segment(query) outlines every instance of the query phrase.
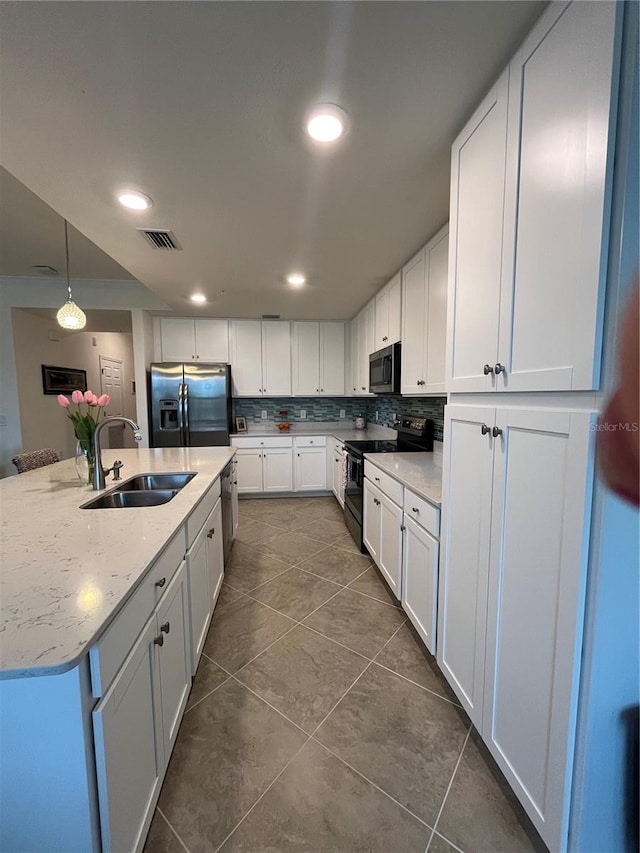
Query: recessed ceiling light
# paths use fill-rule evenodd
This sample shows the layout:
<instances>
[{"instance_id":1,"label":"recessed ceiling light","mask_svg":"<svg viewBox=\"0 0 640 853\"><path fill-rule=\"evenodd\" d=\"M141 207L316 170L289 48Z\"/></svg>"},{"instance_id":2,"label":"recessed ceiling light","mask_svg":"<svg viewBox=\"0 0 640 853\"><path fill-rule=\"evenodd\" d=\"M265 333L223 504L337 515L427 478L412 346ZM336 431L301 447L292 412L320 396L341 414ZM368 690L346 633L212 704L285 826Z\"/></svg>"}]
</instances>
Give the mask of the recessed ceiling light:
<instances>
[{"instance_id":1,"label":"recessed ceiling light","mask_svg":"<svg viewBox=\"0 0 640 853\"><path fill-rule=\"evenodd\" d=\"M311 138L318 142L329 143L337 141L347 130L348 118L344 110L334 104L320 104L313 108L307 115L305 123L307 132Z\"/></svg>"},{"instance_id":2,"label":"recessed ceiling light","mask_svg":"<svg viewBox=\"0 0 640 853\"><path fill-rule=\"evenodd\" d=\"M293 273L287 276L287 281L291 286L298 287L302 286L306 283L306 279L304 275L300 273Z\"/></svg>"},{"instance_id":3,"label":"recessed ceiling light","mask_svg":"<svg viewBox=\"0 0 640 853\"><path fill-rule=\"evenodd\" d=\"M190 296L191 301L195 303L201 304L206 302L207 300L206 296L203 294L199 293L195 293Z\"/></svg>"},{"instance_id":4,"label":"recessed ceiling light","mask_svg":"<svg viewBox=\"0 0 640 853\"><path fill-rule=\"evenodd\" d=\"M118 201L126 208L139 211L149 209L153 204L152 199L139 191L131 190L124 190L118 194Z\"/></svg>"}]
</instances>

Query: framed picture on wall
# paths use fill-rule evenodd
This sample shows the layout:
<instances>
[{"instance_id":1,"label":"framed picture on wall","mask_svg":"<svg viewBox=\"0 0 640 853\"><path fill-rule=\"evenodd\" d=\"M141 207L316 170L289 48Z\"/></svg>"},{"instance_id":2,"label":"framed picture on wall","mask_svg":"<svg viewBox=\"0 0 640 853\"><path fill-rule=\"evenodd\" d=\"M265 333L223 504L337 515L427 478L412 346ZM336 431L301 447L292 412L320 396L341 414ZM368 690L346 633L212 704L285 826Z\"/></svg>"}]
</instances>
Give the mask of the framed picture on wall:
<instances>
[{"instance_id":1,"label":"framed picture on wall","mask_svg":"<svg viewBox=\"0 0 640 853\"><path fill-rule=\"evenodd\" d=\"M236 429L238 433L247 432L247 426L246 417L240 416L235 418Z\"/></svg>"},{"instance_id":2,"label":"framed picture on wall","mask_svg":"<svg viewBox=\"0 0 640 853\"><path fill-rule=\"evenodd\" d=\"M41 365L42 372L43 394L57 395L61 394L70 395L75 389L83 392L87 391L87 374L85 370L60 367L48 365Z\"/></svg>"}]
</instances>

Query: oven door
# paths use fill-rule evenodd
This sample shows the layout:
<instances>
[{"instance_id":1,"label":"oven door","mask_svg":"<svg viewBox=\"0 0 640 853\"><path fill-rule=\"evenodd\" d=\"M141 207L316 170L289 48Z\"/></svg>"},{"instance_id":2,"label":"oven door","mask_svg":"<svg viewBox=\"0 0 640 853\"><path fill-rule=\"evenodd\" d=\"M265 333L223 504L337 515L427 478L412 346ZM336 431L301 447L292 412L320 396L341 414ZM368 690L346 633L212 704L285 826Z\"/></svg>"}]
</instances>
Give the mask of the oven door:
<instances>
[{"instance_id":1,"label":"oven door","mask_svg":"<svg viewBox=\"0 0 640 853\"><path fill-rule=\"evenodd\" d=\"M345 508L349 510L359 524L362 525L363 513L363 481L364 477L363 464L363 458L352 454L346 449L347 463L347 476L345 492Z\"/></svg>"}]
</instances>

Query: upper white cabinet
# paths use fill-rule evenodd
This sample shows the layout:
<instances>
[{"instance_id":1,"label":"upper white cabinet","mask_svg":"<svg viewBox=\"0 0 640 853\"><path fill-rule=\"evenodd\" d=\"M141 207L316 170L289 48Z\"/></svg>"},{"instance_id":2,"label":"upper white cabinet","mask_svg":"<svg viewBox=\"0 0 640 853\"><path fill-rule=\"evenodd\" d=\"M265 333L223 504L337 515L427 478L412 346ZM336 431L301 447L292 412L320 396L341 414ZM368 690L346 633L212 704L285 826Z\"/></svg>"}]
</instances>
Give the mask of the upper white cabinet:
<instances>
[{"instance_id":1,"label":"upper white cabinet","mask_svg":"<svg viewBox=\"0 0 640 853\"><path fill-rule=\"evenodd\" d=\"M454 392L493 390L534 391L595 389L599 384L604 282L607 246L617 83L616 26L621 10L620 3L553 3L528 36L508 68L452 146L450 285L449 300L447 390Z\"/></svg>"},{"instance_id":2,"label":"upper white cabinet","mask_svg":"<svg viewBox=\"0 0 640 853\"><path fill-rule=\"evenodd\" d=\"M229 323L229 335L232 384L234 396L291 396L291 350L290 323L286 321L232 320Z\"/></svg>"},{"instance_id":3,"label":"upper white cabinet","mask_svg":"<svg viewBox=\"0 0 640 853\"><path fill-rule=\"evenodd\" d=\"M375 297L375 343L376 350L381 349L394 343L401 339L401 273L399 272Z\"/></svg>"},{"instance_id":4,"label":"upper white cabinet","mask_svg":"<svg viewBox=\"0 0 640 853\"><path fill-rule=\"evenodd\" d=\"M448 226L444 226L429 242L402 270L402 345L401 394L418 394L445 393L445 348L448 260Z\"/></svg>"},{"instance_id":5,"label":"upper white cabinet","mask_svg":"<svg viewBox=\"0 0 640 853\"><path fill-rule=\"evenodd\" d=\"M293 322L292 360L293 364L293 387L295 395L343 395L345 391L344 383L345 337L344 322Z\"/></svg>"},{"instance_id":6,"label":"upper white cabinet","mask_svg":"<svg viewBox=\"0 0 640 853\"><path fill-rule=\"evenodd\" d=\"M161 357L162 361L171 361L180 362L200 360L206 362L229 363L229 353L228 320L221 319L203 318L199 319L181 318L160 318Z\"/></svg>"},{"instance_id":7,"label":"upper white cabinet","mask_svg":"<svg viewBox=\"0 0 640 853\"><path fill-rule=\"evenodd\" d=\"M351 381L348 391L355 396L373 396L369 390L369 355L382 347L376 347L376 312L375 299L372 299L351 322Z\"/></svg>"}]
</instances>

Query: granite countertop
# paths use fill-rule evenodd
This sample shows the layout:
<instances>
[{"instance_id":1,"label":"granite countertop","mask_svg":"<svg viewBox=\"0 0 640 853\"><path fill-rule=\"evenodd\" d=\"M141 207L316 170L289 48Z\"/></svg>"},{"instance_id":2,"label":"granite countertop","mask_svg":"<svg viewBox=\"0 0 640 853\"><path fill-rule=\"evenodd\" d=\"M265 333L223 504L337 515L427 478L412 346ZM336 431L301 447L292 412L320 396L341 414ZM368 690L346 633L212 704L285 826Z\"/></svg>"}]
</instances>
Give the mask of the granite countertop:
<instances>
[{"instance_id":1,"label":"granite countertop","mask_svg":"<svg viewBox=\"0 0 640 853\"><path fill-rule=\"evenodd\" d=\"M331 435L343 441L354 440L388 439L395 440L397 436L396 430L373 423L367 424L366 430L356 430L353 426L351 421L325 422L293 422L290 430L284 431L279 430L274 422L267 423L263 426L259 424L250 424L247 433L232 433L231 438L243 437L248 438L270 437L276 435L282 436L311 435Z\"/></svg>"},{"instance_id":2,"label":"granite countertop","mask_svg":"<svg viewBox=\"0 0 640 853\"><path fill-rule=\"evenodd\" d=\"M435 441L433 453L408 452L386 453L364 453L365 457L385 472L440 509L442 497L442 458L443 447L442 443Z\"/></svg>"},{"instance_id":3,"label":"granite countertop","mask_svg":"<svg viewBox=\"0 0 640 853\"><path fill-rule=\"evenodd\" d=\"M195 471L199 472L168 504L146 508L83 510L79 507L98 494L78 480L73 459L0 480L0 678L47 675L62 672L74 667L124 604L159 554L236 452L232 447L208 448L124 449L103 451L103 464L108 468L117 457L123 460L122 481L140 473L158 471ZM109 480L107 491L115 486Z\"/></svg>"}]
</instances>

